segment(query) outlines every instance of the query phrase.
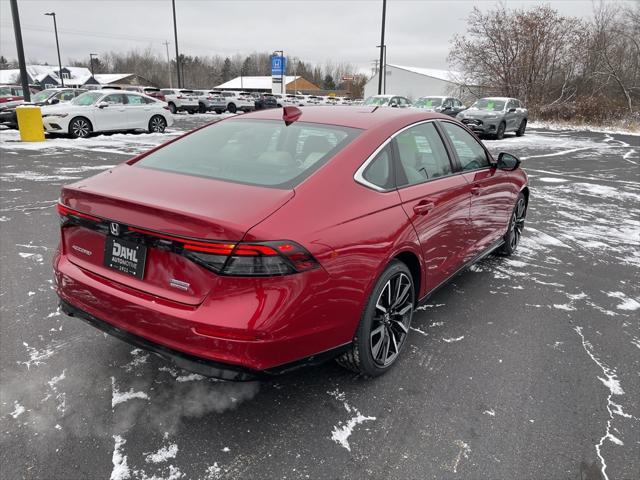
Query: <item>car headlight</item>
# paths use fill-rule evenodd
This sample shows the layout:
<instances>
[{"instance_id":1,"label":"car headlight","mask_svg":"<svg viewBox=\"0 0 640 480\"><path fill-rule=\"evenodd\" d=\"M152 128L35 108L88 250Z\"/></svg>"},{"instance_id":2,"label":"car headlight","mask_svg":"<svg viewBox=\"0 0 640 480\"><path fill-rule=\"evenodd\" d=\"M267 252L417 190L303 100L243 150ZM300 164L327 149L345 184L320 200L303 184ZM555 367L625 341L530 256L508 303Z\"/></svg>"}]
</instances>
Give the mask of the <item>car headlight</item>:
<instances>
[{"instance_id":1,"label":"car headlight","mask_svg":"<svg viewBox=\"0 0 640 480\"><path fill-rule=\"evenodd\" d=\"M49 117L58 117L63 118L68 116L70 114L66 113L53 113L49 114L46 114L42 115L42 118Z\"/></svg>"}]
</instances>

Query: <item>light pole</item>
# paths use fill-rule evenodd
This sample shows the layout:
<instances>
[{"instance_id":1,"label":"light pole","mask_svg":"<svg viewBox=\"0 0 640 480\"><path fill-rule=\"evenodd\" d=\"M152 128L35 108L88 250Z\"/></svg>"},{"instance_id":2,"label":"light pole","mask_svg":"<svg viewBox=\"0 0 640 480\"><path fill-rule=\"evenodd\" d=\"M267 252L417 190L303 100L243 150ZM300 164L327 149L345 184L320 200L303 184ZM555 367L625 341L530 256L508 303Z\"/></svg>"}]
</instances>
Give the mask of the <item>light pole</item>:
<instances>
[{"instance_id":1,"label":"light pole","mask_svg":"<svg viewBox=\"0 0 640 480\"><path fill-rule=\"evenodd\" d=\"M55 12L51 12L49 13L45 13L44 15L53 17L55 36L56 39L57 53L59 65L59 74L61 82L61 86L64 87L64 77L63 79L61 60L59 42L58 37L56 17L56 13Z\"/></svg>"},{"instance_id":2,"label":"light pole","mask_svg":"<svg viewBox=\"0 0 640 480\"><path fill-rule=\"evenodd\" d=\"M90 68L92 77L94 76L94 72L93 59L94 57L98 57L98 54L92 53L90 53Z\"/></svg>"},{"instance_id":3,"label":"light pole","mask_svg":"<svg viewBox=\"0 0 640 480\"><path fill-rule=\"evenodd\" d=\"M384 59L381 65L380 73L379 74L384 80L383 79L382 92L380 93L386 94L386 74L387 54L386 45L381 46L377 46L376 48L382 48L383 54L383 59Z\"/></svg>"},{"instance_id":4,"label":"light pole","mask_svg":"<svg viewBox=\"0 0 640 480\"><path fill-rule=\"evenodd\" d=\"M173 17L174 29L175 44L176 58L177 80L178 84L178 88L182 88L182 80L180 64L179 51L178 43L177 26L176 17L175 4L175 0L172 0Z\"/></svg>"},{"instance_id":5,"label":"light pole","mask_svg":"<svg viewBox=\"0 0 640 480\"><path fill-rule=\"evenodd\" d=\"M29 83L24 54L21 29L17 0L11 0L10 5L11 5L12 17L18 57L23 97L26 102L30 102L30 96Z\"/></svg>"},{"instance_id":6,"label":"light pole","mask_svg":"<svg viewBox=\"0 0 640 480\"><path fill-rule=\"evenodd\" d=\"M380 53L380 69L378 87L378 95L382 94L382 77L386 72L385 56L384 54L386 49L385 46L385 31L386 9L386 0L383 0L382 20L381 29L381 39L380 46L381 44Z\"/></svg>"}]
</instances>

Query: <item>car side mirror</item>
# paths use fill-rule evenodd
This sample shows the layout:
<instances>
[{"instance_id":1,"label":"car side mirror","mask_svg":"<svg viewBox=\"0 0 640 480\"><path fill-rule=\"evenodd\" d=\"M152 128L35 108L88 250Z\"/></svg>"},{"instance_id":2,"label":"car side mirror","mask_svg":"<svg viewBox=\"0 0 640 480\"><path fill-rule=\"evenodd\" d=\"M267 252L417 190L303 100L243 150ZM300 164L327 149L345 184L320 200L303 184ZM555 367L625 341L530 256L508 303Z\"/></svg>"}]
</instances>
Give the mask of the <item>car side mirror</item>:
<instances>
[{"instance_id":1,"label":"car side mirror","mask_svg":"<svg viewBox=\"0 0 640 480\"><path fill-rule=\"evenodd\" d=\"M516 112L516 108L511 108L507 111L510 113Z\"/></svg>"},{"instance_id":2,"label":"car side mirror","mask_svg":"<svg viewBox=\"0 0 640 480\"><path fill-rule=\"evenodd\" d=\"M97 103L97 107L101 109L105 108L109 106L109 103L105 101L104 101Z\"/></svg>"},{"instance_id":3,"label":"car side mirror","mask_svg":"<svg viewBox=\"0 0 640 480\"><path fill-rule=\"evenodd\" d=\"M521 162L519 158L514 155L505 152L501 152L498 156L497 164L496 167L501 170L512 171L516 169L520 166Z\"/></svg>"},{"instance_id":4,"label":"car side mirror","mask_svg":"<svg viewBox=\"0 0 640 480\"><path fill-rule=\"evenodd\" d=\"M52 100L51 98L50 105L54 105L60 103L60 99L56 98L53 98Z\"/></svg>"}]
</instances>

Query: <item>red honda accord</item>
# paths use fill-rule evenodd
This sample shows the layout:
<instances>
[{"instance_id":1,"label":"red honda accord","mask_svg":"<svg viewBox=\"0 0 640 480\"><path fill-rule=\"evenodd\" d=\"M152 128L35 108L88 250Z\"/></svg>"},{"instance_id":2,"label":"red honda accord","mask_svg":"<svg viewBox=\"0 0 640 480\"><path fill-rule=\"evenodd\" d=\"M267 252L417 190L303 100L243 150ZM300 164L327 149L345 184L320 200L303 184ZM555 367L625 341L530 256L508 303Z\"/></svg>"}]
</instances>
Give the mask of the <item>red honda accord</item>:
<instances>
[{"instance_id":1,"label":"red honda accord","mask_svg":"<svg viewBox=\"0 0 640 480\"><path fill-rule=\"evenodd\" d=\"M54 261L56 284L63 311L137 346L153 351L186 369L225 379L246 380L333 358L346 367L369 376L381 375L394 365L405 344L415 306L462 269L495 250L507 256L513 253L522 234L529 196L527 178L516 157L502 152L496 160L465 126L447 116L403 109L324 106L267 110L226 119L200 128L102 173L63 188L58 206L61 222L61 243Z\"/></svg>"}]
</instances>

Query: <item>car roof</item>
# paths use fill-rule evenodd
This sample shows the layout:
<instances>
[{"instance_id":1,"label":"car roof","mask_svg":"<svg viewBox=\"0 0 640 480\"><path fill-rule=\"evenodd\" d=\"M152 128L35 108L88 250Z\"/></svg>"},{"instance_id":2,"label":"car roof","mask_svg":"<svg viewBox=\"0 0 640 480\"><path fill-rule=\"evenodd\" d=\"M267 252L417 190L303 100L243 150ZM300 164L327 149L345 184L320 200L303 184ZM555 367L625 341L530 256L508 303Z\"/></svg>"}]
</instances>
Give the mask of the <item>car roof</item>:
<instances>
[{"instance_id":1,"label":"car roof","mask_svg":"<svg viewBox=\"0 0 640 480\"><path fill-rule=\"evenodd\" d=\"M449 96L445 96L431 95L425 95L418 98L442 98L442 99L446 98L450 98Z\"/></svg>"},{"instance_id":2,"label":"car roof","mask_svg":"<svg viewBox=\"0 0 640 480\"><path fill-rule=\"evenodd\" d=\"M480 99L487 100L496 100L501 101L516 100L515 98L509 97L484 97Z\"/></svg>"},{"instance_id":3,"label":"car roof","mask_svg":"<svg viewBox=\"0 0 640 480\"><path fill-rule=\"evenodd\" d=\"M332 125L337 125L367 130L385 126L391 123L399 126L414 123L422 120L435 119L450 119L450 117L435 113L423 111L419 109L402 109L361 106L308 106L300 108L302 114L298 121L305 122ZM238 119L249 118L275 120L282 120L282 109L267 109L246 114L229 119L240 118Z\"/></svg>"}]
</instances>

